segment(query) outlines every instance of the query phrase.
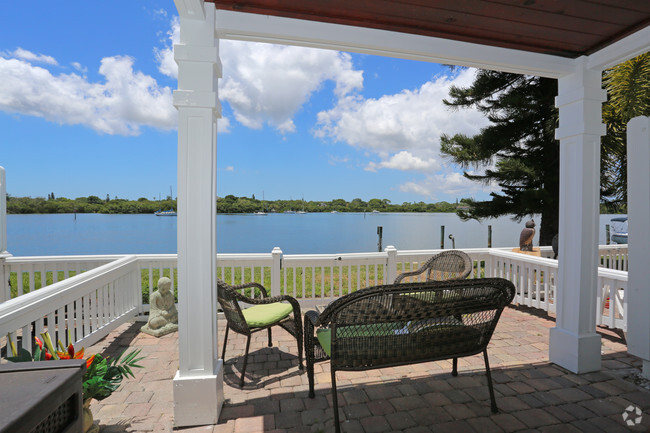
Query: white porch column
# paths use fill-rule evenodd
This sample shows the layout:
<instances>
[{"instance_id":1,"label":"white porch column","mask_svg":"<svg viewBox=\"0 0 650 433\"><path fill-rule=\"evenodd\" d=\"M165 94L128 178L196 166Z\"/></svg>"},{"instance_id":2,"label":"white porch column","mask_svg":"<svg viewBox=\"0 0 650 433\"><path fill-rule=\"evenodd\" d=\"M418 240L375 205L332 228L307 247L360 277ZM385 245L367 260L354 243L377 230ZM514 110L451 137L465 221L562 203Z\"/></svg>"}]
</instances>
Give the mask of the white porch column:
<instances>
[{"instance_id":1,"label":"white porch column","mask_svg":"<svg viewBox=\"0 0 650 433\"><path fill-rule=\"evenodd\" d=\"M650 193L650 117L637 117L628 122L627 137L628 199L628 227L629 239L628 244L629 260L628 283L625 295L627 299L627 336L628 352L643 359L643 376L650 379L650 315L647 310L650 305L650 284L645 273L650 267Z\"/></svg>"},{"instance_id":2,"label":"white porch column","mask_svg":"<svg viewBox=\"0 0 650 433\"><path fill-rule=\"evenodd\" d=\"M601 337L595 332L599 207L600 137L605 134L605 127L602 123L602 104L606 99L606 92L602 89L601 70L591 70L586 68L586 57L575 60L575 73L559 79L559 89L555 104L559 109L559 126L556 130L556 138L560 140L559 264L556 301L557 305L556 326L550 330L549 356L551 361L575 373L582 373L601 370Z\"/></svg>"},{"instance_id":3,"label":"white porch column","mask_svg":"<svg viewBox=\"0 0 650 433\"><path fill-rule=\"evenodd\" d=\"M9 298L9 293L7 285L9 276L5 273L4 262L7 256L8 257L12 255L7 252L7 240L6 217L7 213L6 200L6 182L5 169L0 166L0 302L4 302Z\"/></svg>"},{"instance_id":4,"label":"white porch column","mask_svg":"<svg viewBox=\"0 0 650 433\"><path fill-rule=\"evenodd\" d=\"M174 46L175 59L179 66L178 90L174 91L174 104L179 110L178 135L178 241L179 369L174 379L174 423L176 427L213 424L217 423L223 401L223 365L217 353L216 240L216 120L220 113L217 91L217 80L221 73L217 40L215 36L215 9L212 3L204 4L202 0L175 0L180 17L180 44Z\"/></svg>"}]
</instances>

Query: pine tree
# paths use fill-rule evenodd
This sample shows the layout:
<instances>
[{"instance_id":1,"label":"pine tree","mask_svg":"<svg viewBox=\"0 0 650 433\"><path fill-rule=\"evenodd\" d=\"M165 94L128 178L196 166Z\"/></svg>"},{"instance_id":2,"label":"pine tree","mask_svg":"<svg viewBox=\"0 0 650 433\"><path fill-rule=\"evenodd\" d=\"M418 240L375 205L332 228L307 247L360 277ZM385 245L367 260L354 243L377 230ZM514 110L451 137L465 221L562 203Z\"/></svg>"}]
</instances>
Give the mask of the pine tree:
<instances>
[{"instance_id":1,"label":"pine tree","mask_svg":"<svg viewBox=\"0 0 650 433\"><path fill-rule=\"evenodd\" d=\"M554 104L554 99L557 94L557 80L500 72L480 70L473 84L467 88L451 87L450 99L443 102L453 109L474 107L487 116L491 124L472 137L458 134L452 137L444 134L441 138L441 150L455 163L466 169L465 178L501 188L501 192L492 192L490 201L468 201L469 210L461 210L457 213L464 219L481 219L513 214L515 220L519 221L532 214L541 214L541 221L536 221L540 236L540 245L551 245L552 239L558 231L559 205L559 142L553 138L558 116ZM466 171L471 168L484 169L483 173ZM512 237L518 240L518 233Z\"/></svg>"}]
</instances>

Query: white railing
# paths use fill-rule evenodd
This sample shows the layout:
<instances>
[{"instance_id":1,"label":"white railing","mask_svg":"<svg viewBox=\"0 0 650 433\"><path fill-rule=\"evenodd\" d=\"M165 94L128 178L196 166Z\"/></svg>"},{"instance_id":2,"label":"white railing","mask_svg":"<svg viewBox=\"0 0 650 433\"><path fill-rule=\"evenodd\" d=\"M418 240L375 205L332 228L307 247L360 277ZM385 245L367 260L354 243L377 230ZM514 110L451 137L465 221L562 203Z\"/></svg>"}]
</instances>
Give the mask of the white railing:
<instances>
[{"instance_id":1,"label":"white railing","mask_svg":"<svg viewBox=\"0 0 650 433\"><path fill-rule=\"evenodd\" d=\"M12 299L0 304L0 337L8 336L15 343L20 336L23 347L31 352L33 337L47 331L55 343L59 340L65 345L72 343L81 346L92 345L118 326L139 314L141 305L141 296L138 260L137 256L125 256L107 264L76 275L43 288Z\"/></svg>"},{"instance_id":2,"label":"white railing","mask_svg":"<svg viewBox=\"0 0 650 433\"><path fill-rule=\"evenodd\" d=\"M4 260L4 266L6 281L0 281L0 301L4 301L64 280L76 275L109 263L124 256L121 255L112 255L90 256L41 256L19 257L9 257Z\"/></svg>"},{"instance_id":3,"label":"white railing","mask_svg":"<svg viewBox=\"0 0 650 433\"><path fill-rule=\"evenodd\" d=\"M163 255L103 256L9 257L4 262L5 275L14 275L14 299L0 303L0 335L38 334L55 322L54 331L63 342L68 340L64 330L71 326L74 340L87 344L106 335L109 324L148 311L148 305L142 303L162 275L171 277L173 286L177 284L177 259L175 254ZM284 255L278 247L270 253L256 254L217 254L217 276L233 285L255 280L270 289L272 295L287 294L296 297L304 308L311 308L365 287L392 282L398 273L415 270L439 250L400 251L388 246L383 252L369 253L306 255ZM470 278L497 276L508 279L517 286L514 302L554 313L558 262L548 258L554 256L550 247L541 247L541 257L515 253L509 248L489 248L466 249L475 264ZM625 330L627 272L616 269L627 269L627 245L600 246L601 267L599 271L597 294L597 324ZM54 283L37 290L32 289L49 280ZM8 297L12 295L8 285L2 291ZM24 343L31 346L31 338Z\"/></svg>"}]
</instances>

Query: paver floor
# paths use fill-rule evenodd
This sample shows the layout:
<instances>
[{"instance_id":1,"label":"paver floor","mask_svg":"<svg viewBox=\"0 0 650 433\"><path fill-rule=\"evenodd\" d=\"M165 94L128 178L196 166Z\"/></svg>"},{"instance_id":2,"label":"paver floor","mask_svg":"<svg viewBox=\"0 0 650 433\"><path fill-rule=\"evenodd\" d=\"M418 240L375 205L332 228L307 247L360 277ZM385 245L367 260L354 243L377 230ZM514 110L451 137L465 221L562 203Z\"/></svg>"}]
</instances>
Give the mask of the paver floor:
<instances>
[{"instance_id":1,"label":"paver floor","mask_svg":"<svg viewBox=\"0 0 650 433\"><path fill-rule=\"evenodd\" d=\"M499 414L491 414L482 355L459 359L459 376L452 378L450 360L360 372L337 372L340 417L343 432L476 432L481 433L530 431L549 432L650 432L650 392L638 376L641 360L628 354L623 335L603 328L597 328L602 337L602 372L576 375L548 361L548 336L555 319L532 309L521 307L509 307L504 311L488 349ZM264 332L253 336L244 389L238 386L246 338L230 332L225 360L224 390L225 398L218 425L179 429L173 429L172 379L178 368L178 333L156 338L138 332L142 322L123 325L99 343L87 349L89 353L103 352L114 355L128 348L142 348L144 369L136 371L136 378L125 380L119 390L107 399L93 402L91 408L103 432L247 432L332 432L333 428L330 369L327 361L315 365L316 398L308 398L307 374L298 369L296 340L279 328L273 330L275 346L266 348ZM641 409L640 423L628 427L622 415L628 407ZM225 330L225 322L219 320L220 342ZM634 414L626 419L633 421L639 418Z\"/></svg>"}]
</instances>

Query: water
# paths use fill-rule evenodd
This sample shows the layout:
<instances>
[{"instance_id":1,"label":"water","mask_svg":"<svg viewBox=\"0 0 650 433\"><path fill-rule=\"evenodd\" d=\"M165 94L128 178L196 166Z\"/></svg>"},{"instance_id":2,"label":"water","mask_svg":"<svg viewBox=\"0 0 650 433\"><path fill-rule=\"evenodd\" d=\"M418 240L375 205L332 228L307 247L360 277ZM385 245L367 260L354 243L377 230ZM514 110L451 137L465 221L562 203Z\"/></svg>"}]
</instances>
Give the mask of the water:
<instances>
[{"instance_id":1,"label":"water","mask_svg":"<svg viewBox=\"0 0 650 433\"><path fill-rule=\"evenodd\" d=\"M312 213L307 214L217 215L217 250L222 253L267 253L277 246L286 254L340 253L377 251L377 226L383 226L383 249L390 244L401 250L424 249L436 249L440 247L440 226L445 225L445 248L453 248L448 235L454 234L456 248L487 247L488 225L492 225L492 247L518 246L519 234L525 222L517 223L506 217L482 221L462 221L453 213L337 213ZM151 254L176 252L176 217L160 217L153 215L78 214L76 218L71 214L50 214L46 215L7 215L7 248L14 256L96 254ZM605 224L609 223L613 215L600 215L600 244L605 244ZM538 246L538 233L533 243Z\"/></svg>"}]
</instances>

